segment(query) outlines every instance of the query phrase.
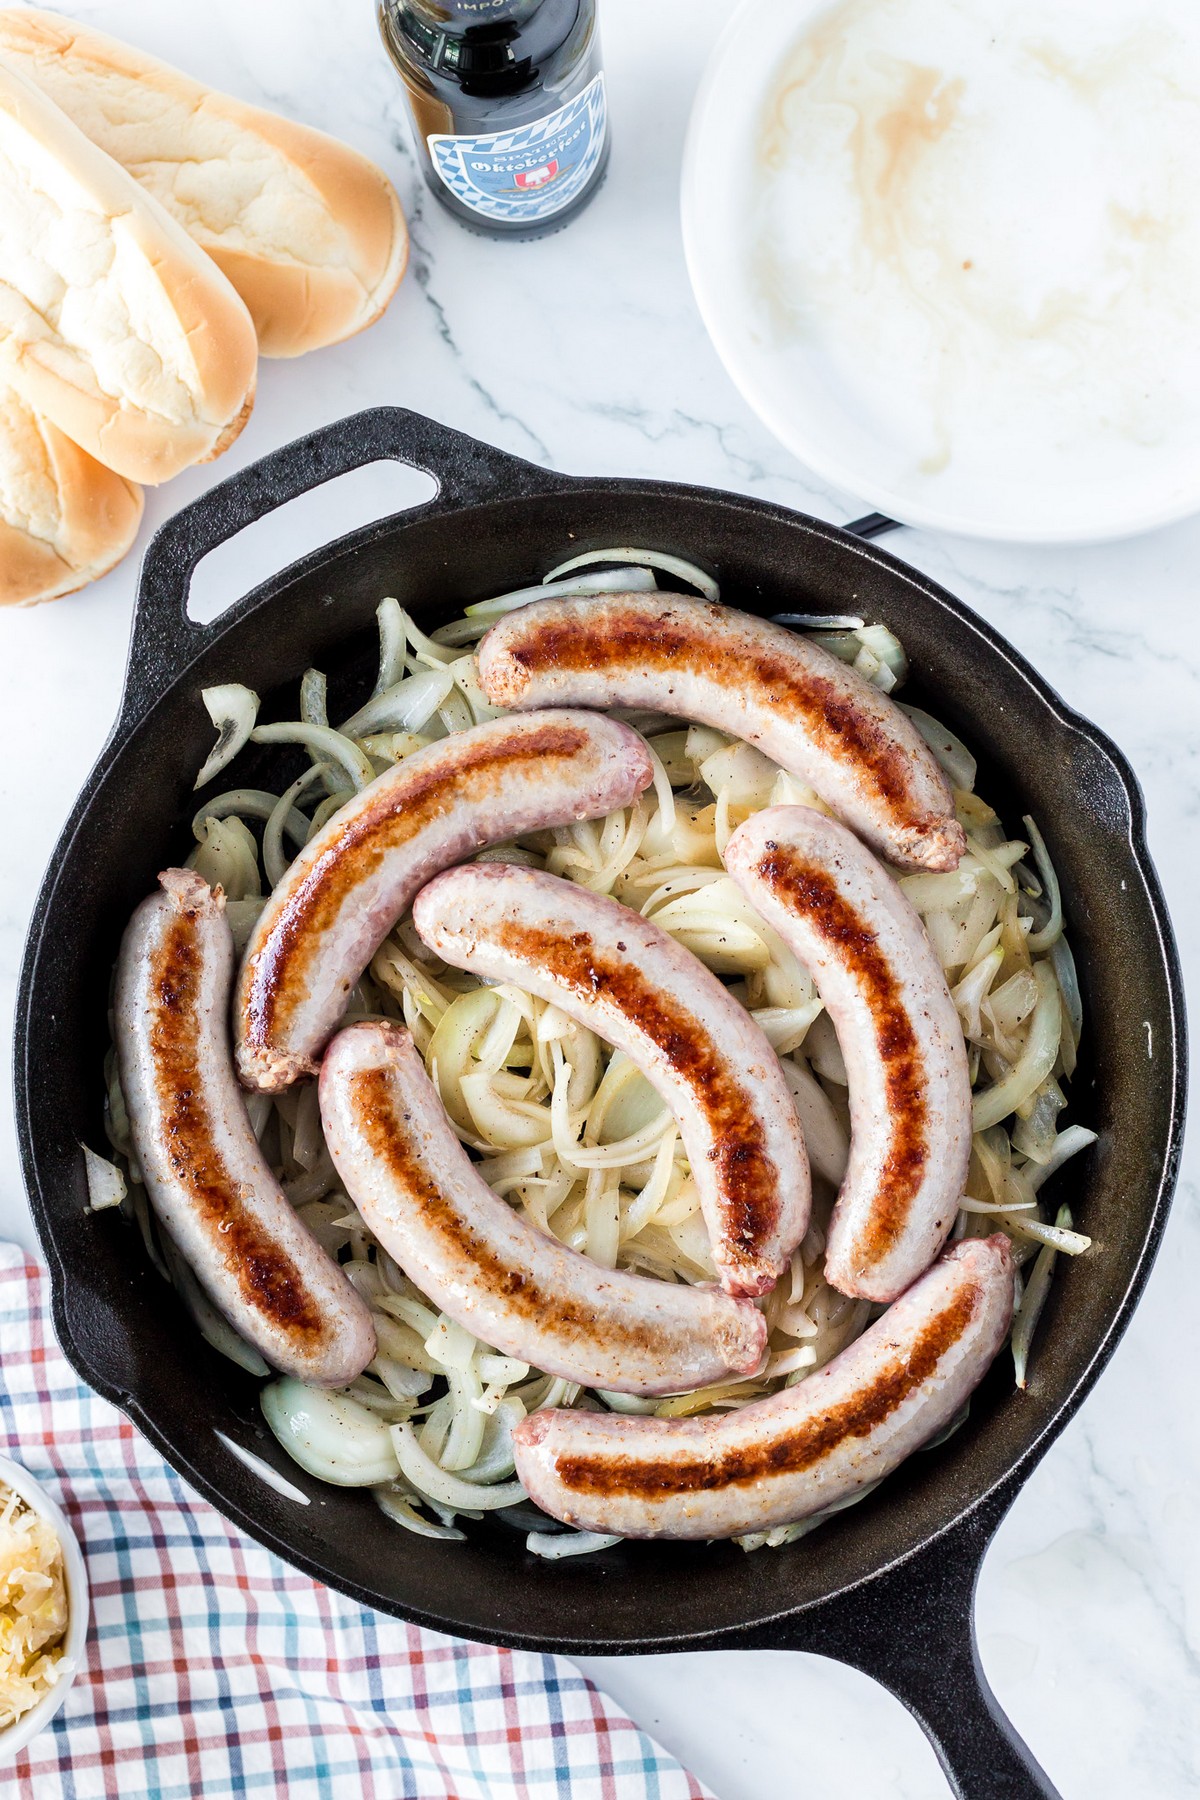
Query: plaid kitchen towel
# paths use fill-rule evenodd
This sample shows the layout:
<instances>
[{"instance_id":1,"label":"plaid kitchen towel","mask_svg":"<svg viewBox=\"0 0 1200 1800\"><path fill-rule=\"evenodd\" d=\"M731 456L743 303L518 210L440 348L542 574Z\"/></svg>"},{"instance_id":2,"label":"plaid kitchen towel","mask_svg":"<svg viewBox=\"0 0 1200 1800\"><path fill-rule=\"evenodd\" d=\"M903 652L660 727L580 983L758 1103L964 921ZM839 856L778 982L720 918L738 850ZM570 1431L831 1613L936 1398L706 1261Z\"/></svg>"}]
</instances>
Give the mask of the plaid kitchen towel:
<instances>
[{"instance_id":1,"label":"plaid kitchen towel","mask_svg":"<svg viewBox=\"0 0 1200 1800\"><path fill-rule=\"evenodd\" d=\"M3 1800L209 1800L275 1794L295 1800L711 1800L708 1791L564 1660L461 1642L369 1611L291 1569L229 1525L170 1469L119 1412L80 1384L50 1334L47 1277L16 1246L0 1244L0 1443L47 1484L70 1518L86 1555L94 1616L84 1666L57 1719L0 1776Z\"/></svg>"}]
</instances>

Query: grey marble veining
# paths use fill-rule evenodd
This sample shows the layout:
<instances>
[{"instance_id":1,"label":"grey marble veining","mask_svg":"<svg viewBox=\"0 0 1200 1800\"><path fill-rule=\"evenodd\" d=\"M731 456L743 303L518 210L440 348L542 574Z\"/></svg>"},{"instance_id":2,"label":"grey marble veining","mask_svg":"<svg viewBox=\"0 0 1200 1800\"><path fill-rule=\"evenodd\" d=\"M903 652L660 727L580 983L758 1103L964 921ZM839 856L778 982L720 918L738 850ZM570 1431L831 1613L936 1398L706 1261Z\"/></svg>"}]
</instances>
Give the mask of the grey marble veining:
<instances>
[{"instance_id":1,"label":"grey marble veining","mask_svg":"<svg viewBox=\"0 0 1200 1800\"><path fill-rule=\"evenodd\" d=\"M869 509L862 498L832 490L803 469L756 423L725 376L689 298L676 210L679 162L693 85L728 9L716 0L604 0L603 19L616 138L610 176L593 206L568 231L526 246L492 242L464 232L420 188L396 84L376 39L371 0L72 0L64 9L132 39L212 81L340 134L383 162L401 189L413 230L411 271L385 321L353 342L294 364L264 364L255 417L228 456L149 495L144 534L215 480L294 436L361 406L392 401L426 411L514 452L570 471L641 475L727 487L843 521ZM1200 1786L1200 1433L1193 1390L1200 1357L1200 1172L1192 1155L1147 1298L1098 1389L1021 1494L985 1565L978 1605L983 1657L999 1697L1069 1800L1191 1800ZM1028 549L901 532L887 546L943 582L1009 636L1072 705L1108 731L1130 756L1146 791L1151 839L1190 971L1200 968L1200 606L1200 519L1099 549ZM828 1800L941 1800L947 1789L917 1727L893 1700L859 1674L814 1658L762 1653L588 1662L591 1671L727 1800L810 1792ZM136 558L76 600L4 618L0 679L0 1014L7 1034L26 918L53 840L116 712L136 571ZM32 1242L6 1096L0 1121L0 1230ZM295 528L277 519L257 527L264 566L292 559Z\"/></svg>"}]
</instances>

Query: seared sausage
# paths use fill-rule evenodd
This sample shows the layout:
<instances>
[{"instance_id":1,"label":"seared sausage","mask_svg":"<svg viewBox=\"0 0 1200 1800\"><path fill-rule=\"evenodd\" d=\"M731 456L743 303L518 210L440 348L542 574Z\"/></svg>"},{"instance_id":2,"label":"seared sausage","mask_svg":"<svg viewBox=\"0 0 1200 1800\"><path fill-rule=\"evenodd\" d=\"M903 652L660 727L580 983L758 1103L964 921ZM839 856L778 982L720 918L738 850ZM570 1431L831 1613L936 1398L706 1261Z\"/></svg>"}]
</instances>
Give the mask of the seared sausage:
<instances>
[{"instance_id":1,"label":"seared sausage","mask_svg":"<svg viewBox=\"0 0 1200 1800\"><path fill-rule=\"evenodd\" d=\"M551 1515L580 1529L640 1538L715 1539L767 1530L819 1513L887 1475L947 1424L984 1375L1010 1329L1014 1294L1013 1261L1008 1238L998 1235L958 1242L860 1338L800 1383L733 1412L700 1418L667 1420L560 1409L537 1411L520 1422L514 1435L517 1474L536 1503Z\"/></svg>"},{"instance_id":2,"label":"seared sausage","mask_svg":"<svg viewBox=\"0 0 1200 1800\"><path fill-rule=\"evenodd\" d=\"M557 711L486 723L415 752L347 802L298 856L270 897L249 941L237 988L234 1017L239 1075L248 1087L276 1091L318 1070L321 1053L344 1010L349 994L389 931L430 876L484 847L530 831L595 818L630 803L652 780L652 766L642 741L625 725L588 713Z\"/></svg>"},{"instance_id":3,"label":"seared sausage","mask_svg":"<svg viewBox=\"0 0 1200 1800\"><path fill-rule=\"evenodd\" d=\"M494 1349L574 1382L641 1396L675 1393L759 1370L766 1352L766 1322L753 1303L701 1288L605 1269L526 1222L489 1187L459 1144L408 1031L387 1021L363 1021L338 1033L326 1053L319 1082L324 1133L340 1177L368 1227L414 1283L444 1312Z\"/></svg>"},{"instance_id":4,"label":"seared sausage","mask_svg":"<svg viewBox=\"0 0 1200 1800\"><path fill-rule=\"evenodd\" d=\"M652 708L711 725L751 743L808 784L845 823L899 867L952 870L967 846L946 780L926 743L898 707L849 667L810 641L777 625L719 605L673 594L645 592L537 601L498 620L482 640L478 655L481 686L492 704L510 707L561 705Z\"/></svg>"},{"instance_id":5,"label":"seared sausage","mask_svg":"<svg viewBox=\"0 0 1200 1800\"><path fill-rule=\"evenodd\" d=\"M341 1387L357 1377L376 1354L376 1338L368 1307L299 1220L260 1152L233 1068L227 1024L235 954L222 894L189 869L170 869L160 875L161 890L138 906L124 935L119 958L115 1002L115 1041L134 1148L153 1208L217 1309L273 1366L311 1385Z\"/></svg>"},{"instance_id":6,"label":"seared sausage","mask_svg":"<svg viewBox=\"0 0 1200 1800\"><path fill-rule=\"evenodd\" d=\"M776 807L753 814L728 840L725 866L753 906L809 969L831 1018L846 1064L852 1129L849 1161L828 1233L826 1274L842 1293L877 1301L893 1301L930 1264L950 1232L965 1185L971 1146L971 1091L965 1040L941 966L917 915L894 880L846 828L806 807Z\"/></svg>"},{"instance_id":7,"label":"seared sausage","mask_svg":"<svg viewBox=\"0 0 1200 1800\"><path fill-rule=\"evenodd\" d=\"M756 1024L709 970L657 926L614 901L551 875L504 865L476 865L446 872L423 889L413 907L414 926L425 943L447 962L487 979L510 982L555 1004L633 1059L675 1113L699 1193L722 1286L733 1295L758 1295L771 1287L805 1232L811 1200L807 1155L793 1102L777 1058Z\"/></svg>"}]
</instances>

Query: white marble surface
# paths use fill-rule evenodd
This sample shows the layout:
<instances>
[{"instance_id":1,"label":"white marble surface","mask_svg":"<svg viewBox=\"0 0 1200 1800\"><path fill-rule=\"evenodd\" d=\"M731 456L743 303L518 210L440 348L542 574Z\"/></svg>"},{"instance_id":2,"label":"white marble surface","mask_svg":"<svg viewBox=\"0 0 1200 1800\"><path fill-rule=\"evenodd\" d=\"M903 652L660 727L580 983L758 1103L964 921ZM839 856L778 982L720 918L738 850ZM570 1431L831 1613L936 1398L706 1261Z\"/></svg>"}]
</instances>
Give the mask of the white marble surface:
<instances>
[{"instance_id":1,"label":"white marble surface","mask_svg":"<svg viewBox=\"0 0 1200 1800\"><path fill-rule=\"evenodd\" d=\"M743 407L710 349L691 303L680 251L675 192L690 92L728 7L716 0L602 0L616 140L610 176L594 206L565 233L525 246L467 235L418 188L395 83L375 41L371 0L74 0L66 8L182 63L198 75L339 133L382 161L399 185L413 223L412 269L385 322L350 344L294 364L264 364L256 415L230 455L150 496L143 544L154 524L222 475L303 431L371 402L403 402L519 453L571 471L686 479L772 498L840 521L866 510L861 498L825 490L774 443ZM998 1695L1069 1800L1192 1800L1200 1781L1200 1443L1193 1394L1200 1339L1195 1291L1200 1249L1200 1170L1188 1163L1160 1261L1135 1322L1097 1390L1020 1497L986 1564L978 1608L983 1658ZM1151 839L1191 973L1200 969L1200 638L1196 599L1200 520L1132 542L1096 550L1024 551L903 532L891 545L975 605L1129 753L1147 792ZM939 1800L947 1792L930 1750L901 1706L863 1677L822 1660L765 1654L590 1661L589 1669L726 1800L808 1791L830 1800ZM116 709L136 572L136 559L79 598L0 620L0 1029L7 1033L28 910L58 830ZM230 597L302 548L303 518L265 523L217 572ZM33 1245L5 1091L0 1129L0 1230ZM326 509L312 530L325 537L360 521L349 497ZM389 475L373 494L407 492Z\"/></svg>"}]
</instances>

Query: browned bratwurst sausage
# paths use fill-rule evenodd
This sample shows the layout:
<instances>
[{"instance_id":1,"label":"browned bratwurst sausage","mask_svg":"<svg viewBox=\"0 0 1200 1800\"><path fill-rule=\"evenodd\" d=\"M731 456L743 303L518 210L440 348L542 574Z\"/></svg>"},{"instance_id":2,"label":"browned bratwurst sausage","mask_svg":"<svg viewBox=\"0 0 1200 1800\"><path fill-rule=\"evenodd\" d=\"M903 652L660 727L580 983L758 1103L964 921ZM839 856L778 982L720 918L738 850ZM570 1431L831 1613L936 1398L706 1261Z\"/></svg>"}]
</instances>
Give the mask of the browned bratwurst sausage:
<instances>
[{"instance_id":1,"label":"browned bratwurst sausage","mask_svg":"<svg viewBox=\"0 0 1200 1800\"><path fill-rule=\"evenodd\" d=\"M846 1065L852 1126L849 1162L828 1233L826 1275L845 1294L882 1302L896 1299L932 1261L951 1230L966 1183L972 1136L972 1103L966 1044L945 974L916 912L887 871L849 831L809 807L766 807L736 829L726 845L725 866L754 907L810 971L831 1018Z\"/></svg>"},{"instance_id":2,"label":"browned bratwurst sausage","mask_svg":"<svg viewBox=\"0 0 1200 1800\"><path fill-rule=\"evenodd\" d=\"M630 1056L676 1114L712 1244L713 1258L727 1293L756 1296L770 1288L807 1229L811 1195L807 1156L792 1097L774 1052L757 1024L700 961L649 920L581 885L528 869L497 865L477 865L448 871L424 888L413 907L414 926L424 941L448 962L490 980L508 981L551 1002Z\"/></svg>"},{"instance_id":3,"label":"browned bratwurst sausage","mask_svg":"<svg viewBox=\"0 0 1200 1800\"><path fill-rule=\"evenodd\" d=\"M238 981L234 1016L239 1076L247 1086L275 1092L318 1070L321 1052L343 1014L349 994L382 941L432 875L485 847L536 830L599 817L632 801L652 780L652 765L642 741L626 725L586 712L553 711L487 722L416 751L347 802L299 855L271 895L251 937Z\"/></svg>"},{"instance_id":4,"label":"browned bratwurst sausage","mask_svg":"<svg viewBox=\"0 0 1200 1800\"><path fill-rule=\"evenodd\" d=\"M534 1227L491 1189L460 1146L409 1032L389 1021L359 1021L338 1034L326 1052L319 1082L324 1133L340 1176L367 1226L414 1283L440 1309L494 1349L579 1384L641 1396L676 1393L759 1370L766 1352L766 1320L753 1304L707 1289L604 1268Z\"/></svg>"},{"instance_id":5,"label":"browned bratwurst sausage","mask_svg":"<svg viewBox=\"0 0 1200 1800\"><path fill-rule=\"evenodd\" d=\"M115 1001L115 1040L133 1144L152 1206L217 1308L273 1366L310 1384L340 1388L360 1374L376 1353L375 1331L365 1303L300 1221L260 1152L233 1069L227 1024L235 954L221 894L190 869L172 869L160 875L161 889L137 908L121 942Z\"/></svg>"},{"instance_id":6,"label":"browned bratwurst sausage","mask_svg":"<svg viewBox=\"0 0 1200 1800\"><path fill-rule=\"evenodd\" d=\"M967 846L947 782L930 749L905 714L855 671L808 640L782 627L720 605L672 594L640 592L537 601L500 619L483 638L478 655L481 686L492 704L520 708L562 705L655 709L705 723L751 743L811 786L833 811L889 861L903 868L954 869Z\"/></svg>"},{"instance_id":7,"label":"browned bratwurst sausage","mask_svg":"<svg viewBox=\"0 0 1200 1800\"><path fill-rule=\"evenodd\" d=\"M535 1412L520 1422L514 1435L517 1474L536 1503L554 1517L585 1530L647 1538L714 1539L765 1530L819 1513L886 1475L948 1423L985 1373L1009 1331L1015 1294L1010 1240L999 1235L956 1243L862 1336L802 1382L733 1412L695 1419L659 1419L560 1409Z\"/></svg>"}]
</instances>

